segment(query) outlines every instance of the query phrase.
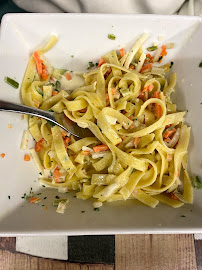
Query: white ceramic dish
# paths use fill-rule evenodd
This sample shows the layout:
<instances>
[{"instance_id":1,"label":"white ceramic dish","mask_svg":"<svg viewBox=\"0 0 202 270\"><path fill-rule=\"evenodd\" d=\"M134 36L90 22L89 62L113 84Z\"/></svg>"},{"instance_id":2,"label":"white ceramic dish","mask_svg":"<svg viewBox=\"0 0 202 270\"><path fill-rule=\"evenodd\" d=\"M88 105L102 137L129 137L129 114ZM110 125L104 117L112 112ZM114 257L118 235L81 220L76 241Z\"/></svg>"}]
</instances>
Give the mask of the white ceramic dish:
<instances>
[{"instance_id":1,"label":"white ceramic dish","mask_svg":"<svg viewBox=\"0 0 202 270\"><path fill-rule=\"evenodd\" d=\"M0 51L0 99L9 100L15 102L20 102L20 89L15 90L4 82L4 76L15 78L21 83L27 65L28 59L32 51L46 42L53 33L58 36L59 42L46 56L50 63L56 67L68 68L72 70L85 70L89 61L97 61L100 56L112 49L119 49L124 46L129 47L145 31L149 33L150 37L146 43L145 47L158 40L159 35L165 38L159 43L174 42L177 46L169 52L165 61L174 61L173 71L177 71L178 79L176 93L176 99L179 110L188 109L187 123L192 126L192 133L190 145L190 167L194 175L202 175L201 167L202 163L201 157L202 149L201 136L202 130L201 121L202 99L201 82L202 70L198 66L201 59L202 22L200 17L141 15L63 14L9 14L3 17L1 28ZM41 190L37 182L38 174L33 162L24 162L23 158L25 153L19 149L23 131L28 126L20 115L0 112L1 133L0 138L0 152L6 154L4 159L0 158L1 183L0 188L0 235L45 234L104 234L127 233L171 233L202 232L202 191L195 191L193 205L187 205L179 209L173 209L165 205L159 205L155 210L132 201L124 203L114 203L104 205L99 212L93 211L92 202L79 200L73 197L74 194L69 194L70 203L64 215L57 214L51 204L54 198L58 194L56 191L42 188L43 197L48 197L43 203L48 206L48 210L41 206L30 204L21 198L25 192L29 192L31 186L35 192ZM116 40L111 40L107 37L110 32L116 35ZM12 129L8 130L8 124L12 124ZM61 193L59 197L65 197ZM85 213L81 213L84 209Z\"/></svg>"}]
</instances>

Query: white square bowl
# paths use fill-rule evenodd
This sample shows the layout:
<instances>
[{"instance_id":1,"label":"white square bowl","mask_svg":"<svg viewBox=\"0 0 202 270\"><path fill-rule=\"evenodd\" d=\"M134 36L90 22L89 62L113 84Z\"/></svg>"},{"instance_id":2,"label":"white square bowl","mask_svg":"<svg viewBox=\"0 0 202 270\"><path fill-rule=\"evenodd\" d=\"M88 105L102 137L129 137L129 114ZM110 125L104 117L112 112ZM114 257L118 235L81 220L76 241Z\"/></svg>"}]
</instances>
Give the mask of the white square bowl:
<instances>
[{"instance_id":1,"label":"white square bowl","mask_svg":"<svg viewBox=\"0 0 202 270\"><path fill-rule=\"evenodd\" d=\"M89 61L97 62L100 56L113 49L119 49L123 46L129 48L143 32L147 32L151 35L143 47L151 46L154 41L158 41L158 36L164 36L164 40L158 43L163 44L170 42L175 42L175 48L170 50L165 61L174 61L173 71L177 72L178 79L176 90L176 100L179 110L188 110L187 123L192 126L192 132L190 146L190 167L193 175L202 175L201 168L202 145L201 141L202 127L201 122L202 104L202 70L198 66L202 56L201 44L202 38L202 30L201 17L142 15L63 14L8 14L3 17L1 28L0 47L0 99L20 102L20 90L12 88L4 82L4 77L9 76L21 82L23 78L30 54L46 42L52 34L56 34L59 40L55 47L45 55L53 66L75 70L85 70ZM66 234L70 235L85 234L146 233L173 233L202 232L202 191L194 191L194 204L175 209L161 204L154 209L145 206L132 200L122 203L107 203L97 212L93 211L92 202L74 199L72 192L66 196L71 200L64 215L57 214L51 205L56 195L64 197L55 190L40 188L37 182L38 174L33 162L23 162L25 152L20 150L20 146L23 130L27 128L27 122L23 120L21 116L16 114L0 112L1 131L0 136L0 152L6 154L4 159L0 158L0 169L1 173L0 182L0 235L49 234ZM23 194L29 192L31 186L35 192L42 192L42 196L48 198L42 203L48 206L48 210L41 206L30 204L22 199ZM109 32L115 34L116 40L107 39ZM12 124L12 129L8 130L8 124Z\"/></svg>"}]
</instances>

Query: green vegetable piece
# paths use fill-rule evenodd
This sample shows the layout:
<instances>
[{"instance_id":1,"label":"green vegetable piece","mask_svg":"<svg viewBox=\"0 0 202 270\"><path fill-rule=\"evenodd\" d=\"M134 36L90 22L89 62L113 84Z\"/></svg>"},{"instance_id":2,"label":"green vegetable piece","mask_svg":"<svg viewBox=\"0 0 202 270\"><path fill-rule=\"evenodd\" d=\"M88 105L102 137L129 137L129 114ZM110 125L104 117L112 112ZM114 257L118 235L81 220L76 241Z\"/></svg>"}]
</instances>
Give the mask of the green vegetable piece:
<instances>
[{"instance_id":1,"label":"green vegetable piece","mask_svg":"<svg viewBox=\"0 0 202 270\"><path fill-rule=\"evenodd\" d=\"M195 176L194 182L193 185L194 183L194 188L197 189L202 189L202 181L200 177L199 176Z\"/></svg>"},{"instance_id":2,"label":"green vegetable piece","mask_svg":"<svg viewBox=\"0 0 202 270\"><path fill-rule=\"evenodd\" d=\"M19 83L16 81L6 76L5 78L5 82L7 83L16 89L19 87Z\"/></svg>"},{"instance_id":3,"label":"green vegetable piece","mask_svg":"<svg viewBox=\"0 0 202 270\"><path fill-rule=\"evenodd\" d=\"M172 67L174 63L174 62L171 61L170 68L172 68Z\"/></svg>"},{"instance_id":4,"label":"green vegetable piece","mask_svg":"<svg viewBox=\"0 0 202 270\"><path fill-rule=\"evenodd\" d=\"M54 90L59 89L61 88L61 84L60 81L57 80L55 85L56 89Z\"/></svg>"},{"instance_id":5,"label":"green vegetable piece","mask_svg":"<svg viewBox=\"0 0 202 270\"><path fill-rule=\"evenodd\" d=\"M43 92L40 87L37 86L36 89L39 94L43 96Z\"/></svg>"},{"instance_id":6,"label":"green vegetable piece","mask_svg":"<svg viewBox=\"0 0 202 270\"><path fill-rule=\"evenodd\" d=\"M54 199L53 206L58 206L60 202L65 202L63 203L67 202L67 199L56 199L55 201Z\"/></svg>"},{"instance_id":7,"label":"green vegetable piece","mask_svg":"<svg viewBox=\"0 0 202 270\"><path fill-rule=\"evenodd\" d=\"M47 119L47 123L52 127L56 125L52 122L48 120Z\"/></svg>"},{"instance_id":8,"label":"green vegetable piece","mask_svg":"<svg viewBox=\"0 0 202 270\"><path fill-rule=\"evenodd\" d=\"M116 38L117 37L113 34L108 34L108 38L112 40L115 40Z\"/></svg>"},{"instance_id":9,"label":"green vegetable piece","mask_svg":"<svg viewBox=\"0 0 202 270\"><path fill-rule=\"evenodd\" d=\"M159 47L155 46L150 46L152 47L148 47L147 50L150 51L154 51Z\"/></svg>"},{"instance_id":10,"label":"green vegetable piece","mask_svg":"<svg viewBox=\"0 0 202 270\"><path fill-rule=\"evenodd\" d=\"M199 67L202 68L202 60L199 64Z\"/></svg>"}]
</instances>

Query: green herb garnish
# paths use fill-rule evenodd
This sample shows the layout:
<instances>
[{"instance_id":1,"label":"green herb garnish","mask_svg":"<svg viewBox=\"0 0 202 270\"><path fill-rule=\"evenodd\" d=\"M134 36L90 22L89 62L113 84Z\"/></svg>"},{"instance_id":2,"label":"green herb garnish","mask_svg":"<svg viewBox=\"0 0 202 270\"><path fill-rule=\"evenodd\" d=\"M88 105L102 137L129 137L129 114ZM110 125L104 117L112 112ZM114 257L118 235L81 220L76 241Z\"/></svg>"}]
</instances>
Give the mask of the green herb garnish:
<instances>
[{"instance_id":1,"label":"green herb garnish","mask_svg":"<svg viewBox=\"0 0 202 270\"><path fill-rule=\"evenodd\" d=\"M160 56L158 60L159 63L163 57L164 56Z\"/></svg>"},{"instance_id":2,"label":"green herb garnish","mask_svg":"<svg viewBox=\"0 0 202 270\"><path fill-rule=\"evenodd\" d=\"M72 58L74 58L74 55L71 55Z\"/></svg>"},{"instance_id":3,"label":"green herb garnish","mask_svg":"<svg viewBox=\"0 0 202 270\"><path fill-rule=\"evenodd\" d=\"M202 181L200 177L199 176L195 176L193 183L195 189L202 189Z\"/></svg>"},{"instance_id":4,"label":"green herb garnish","mask_svg":"<svg viewBox=\"0 0 202 270\"><path fill-rule=\"evenodd\" d=\"M187 217L185 215L181 215L180 217Z\"/></svg>"},{"instance_id":5,"label":"green herb garnish","mask_svg":"<svg viewBox=\"0 0 202 270\"><path fill-rule=\"evenodd\" d=\"M54 199L53 206L58 206L60 202L65 202L63 203L67 202L67 199L56 199L55 201Z\"/></svg>"},{"instance_id":6,"label":"green herb garnish","mask_svg":"<svg viewBox=\"0 0 202 270\"><path fill-rule=\"evenodd\" d=\"M16 81L6 76L5 78L5 82L7 83L16 89L19 87L19 83Z\"/></svg>"},{"instance_id":7,"label":"green herb garnish","mask_svg":"<svg viewBox=\"0 0 202 270\"><path fill-rule=\"evenodd\" d=\"M44 197L44 200L48 198L46 197Z\"/></svg>"},{"instance_id":8,"label":"green herb garnish","mask_svg":"<svg viewBox=\"0 0 202 270\"><path fill-rule=\"evenodd\" d=\"M108 34L108 38L112 40L115 40L116 38L117 37L113 34Z\"/></svg>"},{"instance_id":9,"label":"green herb garnish","mask_svg":"<svg viewBox=\"0 0 202 270\"><path fill-rule=\"evenodd\" d=\"M135 170L134 167L131 172L132 175Z\"/></svg>"},{"instance_id":10,"label":"green herb garnish","mask_svg":"<svg viewBox=\"0 0 202 270\"><path fill-rule=\"evenodd\" d=\"M148 47L147 50L150 51L154 51L159 47L155 46L150 46L152 47Z\"/></svg>"},{"instance_id":11,"label":"green herb garnish","mask_svg":"<svg viewBox=\"0 0 202 270\"><path fill-rule=\"evenodd\" d=\"M45 185L43 185L41 186L45 188Z\"/></svg>"},{"instance_id":12,"label":"green herb garnish","mask_svg":"<svg viewBox=\"0 0 202 270\"><path fill-rule=\"evenodd\" d=\"M9 201L10 200L10 196L8 196Z\"/></svg>"},{"instance_id":13,"label":"green herb garnish","mask_svg":"<svg viewBox=\"0 0 202 270\"><path fill-rule=\"evenodd\" d=\"M170 68L172 68L172 67L174 63L174 62L171 61Z\"/></svg>"},{"instance_id":14,"label":"green herb garnish","mask_svg":"<svg viewBox=\"0 0 202 270\"><path fill-rule=\"evenodd\" d=\"M200 69L202 66L202 60L199 64Z\"/></svg>"},{"instance_id":15,"label":"green herb garnish","mask_svg":"<svg viewBox=\"0 0 202 270\"><path fill-rule=\"evenodd\" d=\"M94 208L94 211L100 211L100 209L98 208Z\"/></svg>"},{"instance_id":16,"label":"green herb garnish","mask_svg":"<svg viewBox=\"0 0 202 270\"><path fill-rule=\"evenodd\" d=\"M56 199L60 199L60 197L59 196L55 196Z\"/></svg>"},{"instance_id":17,"label":"green herb garnish","mask_svg":"<svg viewBox=\"0 0 202 270\"><path fill-rule=\"evenodd\" d=\"M95 66L96 65L92 62L89 62L88 64L88 68L86 69L89 69Z\"/></svg>"},{"instance_id":18,"label":"green herb garnish","mask_svg":"<svg viewBox=\"0 0 202 270\"><path fill-rule=\"evenodd\" d=\"M51 109L47 110L50 112L55 112Z\"/></svg>"},{"instance_id":19,"label":"green herb garnish","mask_svg":"<svg viewBox=\"0 0 202 270\"><path fill-rule=\"evenodd\" d=\"M39 193L36 195L41 195L43 193Z\"/></svg>"},{"instance_id":20,"label":"green herb garnish","mask_svg":"<svg viewBox=\"0 0 202 270\"><path fill-rule=\"evenodd\" d=\"M61 88L61 84L60 81L57 80L55 86L56 88L55 91L58 91L56 89L59 89Z\"/></svg>"},{"instance_id":21,"label":"green herb garnish","mask_svg":"<svg viewBox=\"0 0 202 270\"><path fill-rule=\"evenodd\" d=\"M82 212L81 210L81 213L85 213L84 209Z\"/></svg>"},{"instance_id":22,"label":"green herb garnish","mask_svg":"<svg viewBox=\"0 0 202 270\"><path fill-rule=\"evenodd\" d=\"M36 89L39 94L43 96L43 92L41 88L37 86Z\"/></svg>"}]
</instances>

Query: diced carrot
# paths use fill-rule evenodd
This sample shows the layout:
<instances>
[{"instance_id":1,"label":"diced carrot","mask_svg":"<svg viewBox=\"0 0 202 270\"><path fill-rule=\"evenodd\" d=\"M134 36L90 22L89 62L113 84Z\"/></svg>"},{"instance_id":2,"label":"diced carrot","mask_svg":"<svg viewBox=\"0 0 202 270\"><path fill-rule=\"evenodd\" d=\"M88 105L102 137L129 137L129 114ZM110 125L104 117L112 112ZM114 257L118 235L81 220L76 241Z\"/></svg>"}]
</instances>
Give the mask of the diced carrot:
<instances>
[{"instance_id":1,"label":"diced carrot","mask_svg":"<svg viewBox=\"0 0 202 270\"><path fill-rule=\"evenodd\" d=\"M132 64L130 64L129 67L129 69L135 69L135 66Z\"/></svg>"},{"instance_id":2,"label":"diced carrot","mask_svg":"<svg viewBox=\"0 0 202 270\"><path fill-rule=\"evenodd\" d=\"M30 161L30 155L26 154L24 157L24 161Z\"/></svg>"},{"instance_id":3,"label":"diced carrot","mask_svg":"<svg viewBox=\"0 0 202 270\"><path fill-rule=\"evenodd\" d=\"M163 140L168 143L171 141L171 138L170 139L169 137Z\"/></svg>"},{"instance_id":4,"label":"diced carrot","mask_svg":"<svg viewBox=\"0 0 202 270\"><path fill-rule=\"evenodd\" d=\"M36 50L33 54L36 65L37 71L40 76L42 73L42 63L37 51Z\"/></svg>"},{"instance_id":5,"label":"diced carrot","mask_svg":"<svg viewBox=\"0 0 202 270\"><path fill-rule=\"evenodd\" d=\"M107 62L102 58L100 58L99 62L97 67L99 67L105 63Z\"/></svg>"},{"instance_id":6,"label":"diced carrot","mask_svg":"<svg viewBox=\"0 0 202 270\"><path fill-rule=\"evenodd\" d=\"M8 128L11 129L12 127L11 123L10 125L9 123Z\"/></svg>"},{"instance_id":7,"label":"diced carrot","mask_svg":"<svg viewBox=\"0 0 202 270\"><path fill-rule=\"evenodd\" d=\"M172 136L175 132L177 130L174 128L165 132L164 137L165 139Z\"/></svg>"},{"instance_id":8,"label":"diced carrot","mask_svg":"<svg viewBox=\"0 0 202 270\"><path fill-rule=\"evenodd\" d=\"M152 67L152 63L150 63L146 65L141 68L140 73L141 73L147 70L147 69L151 69Z\"/></svg>"},{"instance_id":9,"label":"diced carrot","mask_svg":"<svg viewBox=\"0 0 202 270\"><path fill-rule=\"evenodd\" d=\"M153 63L153 61L154 57L153 57L149 54L147 54L146 57L149 58L149 62L152 63Z\"/></svg>"},{"instance_id":10,"label":"diced carrot","mask_svg":"<svg viewBox=\"0 0 202 270\"><path fill-rule=\"evenodd\" d=\"M53 173L53 177L55 178L59 178L62 174L60 173L58 168L56 168Z\"/></svg>"},{"instance_id":11,"label":"diced carrot","mask_svg":"<svg viewBox=\"0 0 202 270\"><path fill-rule=\"evenodd\" d=\"M90 155L90 151L82 151L82 155L86 156Z\"/></svg>"},{"instance_id":12,"label":"diced carrot","mask_svg":"<svg viewBox=\"0 0 202 270\"><path fill-rule=\"evenodd\" d=\"M62 137L66 137L67 136L66 132L62 131L64 132L61 132Z\"/></svg>"},{"instance_id":13,"label":"diced carrot","mask_svg":"<svg viewBox=\"0 0 202 270\"><path fill-rule=\"evenodd\" d=\"M5 157L5 153L2 153L1 156L1 158L4 158Z\"/></svg>"},{"instance_id":14,"label":"diced carrot","mask_svg":"<svg viewBox=\"0 0 202 270\"><path fill-rule=\"evenodd\" d=\"M42 63L42 69L41 78L44 80L46 80L48 76L46 75L48 75L46 66Z\"/></svg>"},{"instance_id":15,"label":"diced carrot","mask_svg":"<svg viewBox=\"0 0 202 270\"><path fill-rule=\"evenodd\" d=\"M48 210L48 207L46 205L45 210Z\"/></svg>"},{"instance_id":16,"label":"diced carrot","mask_svg":"<svg viewBox=\"0 0 202 270\"><path fill-rule=\"evenodd\" d=\"M64 141L66 146L68 146L71 140L70 137L63 138Z\"/></svg>"},{"instance_id":17,"label":"diced carrot","mask_svg":"<svg viewBox=\"0 0 202 270\"><path fill-rule=\"evenodd\" d=\"M123 57L125 55L125 51L123 47L122 49L121 47L120 52L121 57Z\"/></svg>"},{"instance_id":18,"label":"diced carrot","mask_svg":"<svg viewBox=\"0 0 202 270\"><path fill-rule=\"evenodd\" d=\"M151 84L149 85L142 90L143 93L148 91L151 92L153 90L154 86L155 85Z\"/></svg>"},{"instance_id":19,"label":"diced carrot","mask_svg":"<svg viewBox=\"0 0 202 270\"><path fill-rule=\"evenodd\" d=\"M153 167L150 163L148 167L150 169Z\"/></svg>"},{"instance_id":20,"label":"diced carrot","mask_svg":"<svg viewBox=\"0 0 202 270\"><path fill-rule=\"evenodd\" d=\"M168 124L170 125L166 125L165 128L165 129L169 128L172 124Z\"/></svg>"},{"instance_id":21,"label":"diced carrot","mask_svg":"<svg viewBox=\"0 0 202 270\"><path fill-rule=\"evenodd\" d=\"M104 75L105 79L106 79L111 72L112 70L113 69L109 68L108 69Z\"/></svg>"},{"instance_id":22,"label":"diced carrot","mask_svg":"<svg viewBox=\"0 0 202 270\"><path fill-rule=\"evenodd\" d=\"M109 100L109 94L107 92L105 95L106 100Z\"/></svg>"},{"instance_id":23,"label":"diced carrot","mask_svg":"<svg viewBox=\"0 0 202 270\"><path fill-rule=\"evenodd\" d=\"M114 96L116 89L115 88L111 88L111 92Z\"/></svg>"},{"instance_id":24,"label":"diced carrot","mask_svg":"<svg viewBox=\"0 0 202 270\"><path fill-rule=\"evenodd\" d=\"M164 45L160 48L162 48L161 55L162 56L166 56L167 54L166 48L167 49L165 45Z\"/></svg>"},{"instance_id":25,"label":"diced carrot","mask_svg":"<svg viewBox=\"0 0 202 270\"><path fill-rule=\"evenodd\" d=\"M179 198L172 192L170 193L169 194L171 199L175 200L179 200Z\"/></svg>"},{"instance_id":26,"label":"diced carrot","mask_svg":"<svg viewBox=\"0 0 202 270\"><path fill-rule=\"evenodd\" d=\"M122 141L127 137L125 135L121 137Z\"/></svg>"},{"instance_id":27,"label":"diced carrot","mask_svg":"<svg viewBox=\"0 0 202 270\"><path fill-rule=\"evenodd\" d=\"M148 91L151 92L153 90L154 86L155 85L151 84L148 86Z\"/></svg>"},{"instance_id":28,"label":"diced carrot","mask_svg":"<svg viewBox=\"0 0 202 270\"><path fill-rule=\"evenodd\" d=\"M157 118L160 118L162 115L162 109L160 105L155 103L155 110Z\"/></svg>"},{"instance_id":29,"label":"diced carrot","mask_svg":"<svg viewBox=\"0 0 202 270\"><path fill-rule=\"evenodd\" d=\"M53 90L52 92L52 96L54 96L58 94L60 92L56 91Z\"/></svg>"},{"instance_id":30,"label":"diced carrot","mask_svg":"<svg viewBox=\"0 0 202 270\"><path fill-rule=\"evenodd\" d=\"M133 143L135 147L136 149L140 141L140 138L139 137L135 137L133 141Z\"/></svg>"},{"instance_id":31,"label":"diced carrot","mask_svg":"<svg viewBox=\"0 0 202 270\"><path fill-rule=\"evenodd\" d=\"M93 151L96 153L103 151L105 151L109 150L109 147L106 145L99 145L94 147L93 146Z\"/></svg>"},{"instance_id":32,"label":"diced carrot","mask_svg":"<svg viewBox=\"0 0 202 270\"><path fill-rule=\"evenodd\" d=\"M160 96L159 91L155 91L153 94L153 98L158 98L159 100Z\"/></svg>"},{"instance_id":33,"label":"diced carrot","mask_svg":"<svg viewBox=\"0 0 202 270\"><path fill-rule=\"evenodd\" d=\"M144 92L143 91L139 94L138 98L140 99L143 99L144 97Z\"/></svg>"},{"instance_id":34,"label":"diced carrot","mask_svg":"<svg viewBox=\"0 0 202 270\"><path fill-rule=\"evenodd\" d=\"M39 199L39 197L33 197L29 199L29 202L32 203L36 203Z\"/></svg>"},{"instance_id":35,"label":"diced carrot","mask_svg":"<svg viewBox=\"0 0 202 270\"><path fill-rule=\"evenodd\" d=\"M65 75L67 79L67 80L71 80L72 78L70 74L71 73L66 73Z\"/></svg>"},{"instance_id":36,"label":"diced carrot","mask_svg":"<svg viewBox=\"0 0 202 270\"><path fill-rule=\"evenodd\" d=\"M43 137L41 140L37 142L35 146L35 150L36 152L40 152L41 151L43 147L42 144L44 140Z\"/></svg>"},{"instance_id":37,"label":"diced carrot","mask_svg":"<svg viewBox=\"0 0 202 270\"><path fill-rule=\"evenodd\" d=\"M176 176L177 177L179 177L180 173L180 171L177 171Z\"/></svg>"},{"instance_id":38,"label":"diced carrot","mask_svg":"<svg viewBox=\"0 0 202 270\"><path fill-rule=\"evenodd\" d=\"M38 100L33 99L33 102L37 109L39 107L40 103Z\"/></svg>"}]
</instances>

